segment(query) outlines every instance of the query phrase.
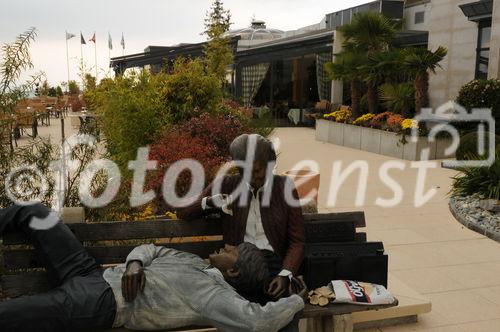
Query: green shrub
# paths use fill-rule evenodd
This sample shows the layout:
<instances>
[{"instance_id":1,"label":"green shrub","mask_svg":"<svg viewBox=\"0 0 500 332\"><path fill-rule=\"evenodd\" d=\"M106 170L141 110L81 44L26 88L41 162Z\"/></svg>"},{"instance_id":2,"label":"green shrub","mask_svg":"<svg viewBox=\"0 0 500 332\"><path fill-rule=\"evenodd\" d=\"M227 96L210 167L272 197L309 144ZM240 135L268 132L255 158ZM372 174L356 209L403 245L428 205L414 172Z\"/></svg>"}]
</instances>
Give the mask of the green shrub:
<instances>
[{"instance_id":1,"label":"green shrub","mask_svg":"<svg viewBox=\"0 0 500 332\"><path fill-rule=\"evenodd\" d=\"M215 113L217 106L222 100L222 88L219 79L213 74L206 71L205 64L199 59L192 60L179 58L174 64L174 68L173 72L166 76L165 84L162 88L163 101L170 114L172 122L175 124L188 120L198 115L200 111L204 112Z\"/></svg>"},{"instance_id":2,"label":"green shrub","mask_svg":"<svg viewBox=\"0 0 500 332\"><path fill-rule=\"evenodd\" d=\"M486 148L485 155L478 155L478 133L475 131L467 134L461 137L459 147L457 148L456 155L457 160L468 160L469 158L478 159L485 159L489 156L487 154L488 152ZM484 139L485 147L489 147L489 136L490 134L486 131ZM499 147L500 145L500 136L495 134L495 138L496 146Z\"/></svg>"},{"instance_id":3,"label":"green shrub","mask_svg":"<svg viewBox=\"0 0 500 332\"><path fill-rule=\"evenodd\" d=\"M402 83L400 84L383 84L379 89L380 97L383 102L384 107L389 111L395 113L400 114L406 117L410 117L414 113L415 103L415 91L413 83Z\"/></svg>"},{"instance_id":4,"label":"green shrub","mask_svg":"<svg viewBox=\"0 0 500 332\"><path fill-rule=\"evenodd\" d=\"M470 196L468 195L478 194L487 199L495 199L500 200L500 151L497 150L496 162L490 167L463 168L459 170L463 173L453 178L452 196Z\"/></svg>"},{"instance_id":5,"label":"green shrub","mask_svg":"<svg viewBox=\"0 0 500 332\"><path fill-rule=\"evenodd\" d=\"M104 134L107 150L113 160L125 169L129 160L135 160L137 148L150 144L154 138L163 128L171 123L170 113L164 101L162 90L166 83L167 78L165 74L152 75L145 71L133 72L127 76L119 76L112 80L108 80L98 86L94 92L86 94L86 100L91 100L91 108L100 114L99 124Z\"/></svg>"},{"instance_id":6,"label":"green shrub","mask_svg":"<svg viewBox=\"0 0 500 332\"><path fill-rule=\"evenodd\" d=\"M202 60L179 59L175 63L172 73L161 72L153 75L146 71L132 72L128 75L104 80L94 89L87 90L85 96L90 108L100 113L100 125L105 136L108 150L111 156L124 170L129 160L134 160L137 152L137 148L145 146L150 144L167 129L171 126L188 120L205 112L211 114L216 113L222 98L220 82L214 75L206 73Z\"/></svg>"},{"instance_id":7,"label":"green shrub","mask_svg":"<svg viewBox=\"0 0 500 332\"><path fill-rule=\"evenodd\" d=\"M491 108L493 117L496 119L496 132L499 132L500 128L500 80L496 79L490 80L473 80L462 87L459 93L456 101L470 111L473 108Z\"/></svg>"}]
</instances>

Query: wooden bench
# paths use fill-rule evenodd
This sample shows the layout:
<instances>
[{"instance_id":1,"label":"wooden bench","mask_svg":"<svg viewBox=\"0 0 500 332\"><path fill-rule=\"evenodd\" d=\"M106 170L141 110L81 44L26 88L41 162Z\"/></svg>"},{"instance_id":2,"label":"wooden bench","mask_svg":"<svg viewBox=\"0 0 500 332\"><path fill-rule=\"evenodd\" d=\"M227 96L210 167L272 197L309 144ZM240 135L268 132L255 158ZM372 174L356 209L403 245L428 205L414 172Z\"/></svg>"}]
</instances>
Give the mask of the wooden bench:
<instances>
[{"instance_id":1,"label":"wooden bench","mask_svg":"<svg viewBox=\"0 0 500 332\"><path fill-rule=\"evenodd\" d=\"M188 222L184 221L163 219L150 221L87 223L76 223L68 225L77 237L101 265L106 266L123 263L129 253L135 246L145 243L153 243L193 253L205 258L216 250L223 246L221 222L217 219L205 219ZM11 298L23 295L43 292L49 289L44 273L33 249L27 245L27 241L23 235L18 233L4 234L1 250L3 254L3 260L0 266L0 296L4 298ZM397 301L391 305L375 306L360 306L344 304L331 304L325 307L314 306L307 304L302 317L308 319L308 331L352 331L353 325L350 313L371 310L377 310L398 305ZM352 212L350 213L320 214L305 214L306 230L306 239L316 232L328 231L335 235L333 241L342 241L342 233L355 227L365 227L364 212ZM363 241L367 236L363 233L359 233L355 236L357 241ZM317 229L307 226L321 220L321 227Z\"/></svg>"}]
</instances>

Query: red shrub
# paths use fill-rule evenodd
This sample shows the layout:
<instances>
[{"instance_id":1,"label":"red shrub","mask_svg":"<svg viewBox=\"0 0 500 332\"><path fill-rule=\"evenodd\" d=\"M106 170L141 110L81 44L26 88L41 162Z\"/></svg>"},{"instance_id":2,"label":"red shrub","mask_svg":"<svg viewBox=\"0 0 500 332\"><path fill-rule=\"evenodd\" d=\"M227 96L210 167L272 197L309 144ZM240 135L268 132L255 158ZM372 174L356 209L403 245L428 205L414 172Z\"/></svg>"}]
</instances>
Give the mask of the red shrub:
<instances>
[{"instance_id":1,"label":"red shrub","mask_svg":"<svg viewBox=\"0 0 500 332\"><path fill-rule=\"evenodd\" d=\"M76 95L70 97L68 103L71 107L71 110L74 112L80 112L81 110L85 105L80 98Z\"/></svg>"},{"instance_id":2,"label":"red shrub","mask_svg":"<svg viewBox=\"0 0 500 332\"><path fill-rule=\"evenodd\" d=\"M193 159L201 163L205 171L205 185L212 181L216 174L219 168L229 158L224 158L218 155L217 149L214 145L199 137L193 137L186 133L181 133L174 131L169 131L162 137L151 147L149 159L158 161L158 165L157 170L149 173L148 187L156 192L158 198L162 200L162 186L165 173L171 165L180 160L185 159ZM185 171L180 174L176 183L176 191L179 196L185 195L190 187L192 180L190 172Z\"/></svg>"},{"instance_id":3,"label":"red shrub","mask_svg":"<svg viewBox=\"0 0 500 332\"><path fill-rule=\"evenodd\" d=\"M207 113L203 113L199 117L193 118L186 122L175 127L174 130L180 133L185 133L195 137L201 138L205 142L213 144L216 147L218 156L229 156L229 147L232 141L238 136L244 133L249 133L252 131L244 125L238 118L230 115L222 115L212 116Z\"/></svg>"}]
</instances>

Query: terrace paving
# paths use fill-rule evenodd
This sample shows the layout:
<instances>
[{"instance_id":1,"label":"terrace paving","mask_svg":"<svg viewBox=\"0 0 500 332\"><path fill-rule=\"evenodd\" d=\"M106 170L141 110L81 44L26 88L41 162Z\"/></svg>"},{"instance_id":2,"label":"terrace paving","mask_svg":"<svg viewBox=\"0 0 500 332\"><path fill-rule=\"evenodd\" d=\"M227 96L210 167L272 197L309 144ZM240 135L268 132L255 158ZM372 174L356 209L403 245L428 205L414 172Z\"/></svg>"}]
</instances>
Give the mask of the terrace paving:
<instances>
[{"instance_id":1,"label":"terrace paving","mask_svg":"<svg viewBox=\"0 0 500 332\"><path fill-rule=\"evenodd\" d=\"M389 288L398 298L403 306L410 306L413 302L421 305L428 300L432 303L432 312L419 315L418 323L388 327L368 329L372 331L496 331L500 330L500 244L465 228L454 219L448 208L448 193L452 183L451 178L457 172L439 167L429 170L425 179L425 190L436 189L436 194L422 207L414 207L414 194L418 170L410 167L413 162L399 161L405 165L405 170L392 169L388 174L403 187L404 196L400 204L391 208L378 207L375 203L377 197L389 199L394 193L380 181L378 173L382 164L393 158L316 141L314 130L306 128L277 128L273 134L282 141L278 158L278 171L283 172L293 168L296 163L305 159L315 160L319 164L321 177L318 203L320 212L333 212L363 210L366 214L368 241L383 241L389 257ZM328 206L327 200L332 174L333 161L342 161L342 171L351 163L359 160L368 162L369 168L367 180L366 202L361 206L355 206L356 189L358 184L357 172L350 176L341 187L335 206ZM355 316L355 321L365 320L369 317Z\"/></svg>"}]
</instances>

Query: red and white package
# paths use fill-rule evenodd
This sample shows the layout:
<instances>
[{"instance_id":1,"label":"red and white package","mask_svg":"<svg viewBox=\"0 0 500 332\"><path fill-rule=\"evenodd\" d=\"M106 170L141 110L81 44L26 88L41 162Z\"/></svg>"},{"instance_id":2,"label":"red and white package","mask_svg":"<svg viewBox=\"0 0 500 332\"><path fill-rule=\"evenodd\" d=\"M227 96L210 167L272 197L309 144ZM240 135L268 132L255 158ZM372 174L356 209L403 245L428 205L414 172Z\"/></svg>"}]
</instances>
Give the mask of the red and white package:
<instances>
[{"instance_id":1,"label":"red and white package","mask_svg":"<svg viewBox=\"0 0 500 332\"><path fill-rule=\"evenodd\" d=\"M348 280L335 280L331 282L335 296L334 303L346 303L364 305L380 305L393 303L395 299L384 286L370 283L352 281Z\"/></svg>"}]
</instances>

